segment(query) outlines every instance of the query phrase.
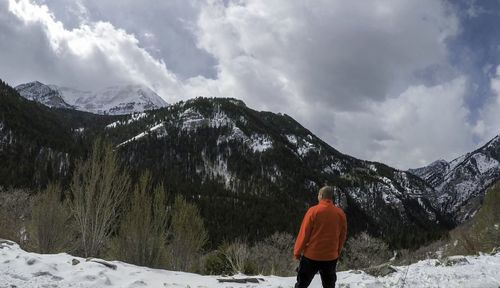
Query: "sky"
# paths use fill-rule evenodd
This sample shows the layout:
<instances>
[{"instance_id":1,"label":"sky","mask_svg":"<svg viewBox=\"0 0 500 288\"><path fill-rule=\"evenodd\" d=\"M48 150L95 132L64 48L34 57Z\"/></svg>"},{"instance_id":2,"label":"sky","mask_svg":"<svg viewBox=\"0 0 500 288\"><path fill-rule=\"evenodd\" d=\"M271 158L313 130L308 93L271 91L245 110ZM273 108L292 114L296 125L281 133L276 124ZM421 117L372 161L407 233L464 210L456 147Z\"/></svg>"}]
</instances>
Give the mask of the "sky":
<instances>
[{"instance_id":1,"label":"sky","mask_svg":"<svg viewBox=\"0 0 500 288\"><path fill-rule=\"evenodd\" d=\"M362 1L328 0L81 0L0 0L0 78L13 86L36 80L49 84L92 90L114 85L134 83L149 86L170 103L201 96L238 98L254 109L288 114L339 151L363 159L382 162L400 169L416 168L440 159L451 160L480 146L500 133L500 24L500 1L450 0L384 0Z\"/></svg>"}]
</instances>

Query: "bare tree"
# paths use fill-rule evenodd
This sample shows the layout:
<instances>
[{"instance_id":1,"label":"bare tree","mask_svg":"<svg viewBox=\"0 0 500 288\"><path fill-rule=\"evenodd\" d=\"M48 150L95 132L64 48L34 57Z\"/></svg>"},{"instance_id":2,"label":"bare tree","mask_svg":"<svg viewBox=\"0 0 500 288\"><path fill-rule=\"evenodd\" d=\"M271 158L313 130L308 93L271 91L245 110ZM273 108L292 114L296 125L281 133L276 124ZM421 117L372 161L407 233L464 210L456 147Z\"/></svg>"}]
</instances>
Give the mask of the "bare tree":
<instances>
[{"instance_id":1,"label":"bare tree","mask_svg":"<svg viewBox=\"0 0 500 288\"><path fill-rule=\"evenodd\" d=\"M70 208L75 219L81 242L81 249L85 257L100 255L104 246L109 238L110 234L118 216L119 209L129 191L130 181L127 173L120 169L117 157L110 144L99 139L94 142L92 151L90 156L87 160L78 162L74 173L70 187Z\"/></svg>"},{"instance_id":2,"label":"bare tree","mask_svg":"<svg viewBox=\"0 0 500 288\"><path fill-rule=\"evenodd\" d=\"M165 191L163 185L159 185L153 189L151 183L152 183L151 174L147 172L141 176L139 183L135 186L128 210L121 223L118 237L113 241L112 256L123 261L139 265L151 267L163 267L166 261L166 250L167 216L165 197Z\"/></svg>"},{"instance_id":3,"label":"bare tree","mask_svg":"<svg viewBox=\"0 0 500 288\"><path fill-rule=\"evenodd\" d=\"M202 249L208 238L208 234L204 226L202 218L196 205L189 203L181 196L177 196L173 207L171 223L169 231L172 233L172 237L169 247L170 268L175 270L188 271L193 271L200 263Z\"/></svg>"},{"instance_id":4,"label":"bare tree","mask_svg":"<svg viewBox=\"0 0 500 288\"><path fill-rule=\"evenodd\" d=\"M14 189L5 191L0 188L0 238L9 239L23 245L27 241L26 230L26 221L29 217L30 212L29 201L29 192L21 189Z\"/></svg>"},{"instance_id":5,"label":"bare tree","mask_svg":"<svg viewBox=\"0 0 500 288\"><path fill-rule=\"evenodd\" d=\"M71 234L70 219L70 212L66 203L61 202L61 188L59 184L50 184L47 188L31 199L32 205L31 221L29 227L30 241L38 253L55 253L63 251L68 247L71 240Z\"/></svg>"}]
</instances>

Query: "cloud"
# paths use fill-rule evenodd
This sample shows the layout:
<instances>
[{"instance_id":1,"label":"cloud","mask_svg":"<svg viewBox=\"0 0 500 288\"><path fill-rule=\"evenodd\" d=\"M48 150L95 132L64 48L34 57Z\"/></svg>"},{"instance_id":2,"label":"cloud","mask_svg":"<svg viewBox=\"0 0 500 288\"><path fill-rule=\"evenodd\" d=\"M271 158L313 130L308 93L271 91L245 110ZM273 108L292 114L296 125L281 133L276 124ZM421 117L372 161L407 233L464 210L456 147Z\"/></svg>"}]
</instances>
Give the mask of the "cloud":
<instances>
[{"instance_id":1,"label":"cloud","mask_svg":"<svg viewBox=\"0 0 500 288\"><path fill-rule=\"evenodd\" d=\"M2 35L9 41L2 41L1 48L10 52L0 54L2 63L7 63L0 72L8 75L18 81L30 81L36 79L52 83L87 89L92 89L118 83L139 83L151 86L164 95L180 95L182 90L175 74L171 73L163 62L154 58L140 46L135 36L107 22L91 22L70 30L66 29L62 22L57 21L47 7L33 4L26 0L16 1L10 0L2 13ZM22 69L16 69L20 64L23 64Z\"/></svg>"},{"instance_id":2,"label":"cloud","mask_svg":"<svg viewBox=\"0 0 500 288\"><path fill-rule=\"evenodd\" d=\"M475 125L474 129L475 135L482 143L486 142L500 133L500 66L497 66L496 70L496 74L492 77L490 81L491 85L492 95L480 111L479 115L480 115L479 119Z\"/></svg>"},{"instance_id":3,"label":"cloud","mask_svg":"<svg viewBox=\"0 0 500 288\"><path fill-rule=\"evenodd\" d=\"M386 163L399 168L415 168L426 165L438 159L452 160L470 149L475 145L471 136L474 132L474 127L468 123L469 111L466 107L465 101L466 93L466 78L460 77L449 82L429 87L423 85L411 86L398 97L376 104L363 112L345 112L336 114L335 119L337 135L333 140L348 151L356 151L360 157Z\"/></svg>"},{"instance_id":4,"label":"cloud","mask_svg":"<svg viewBox=\"0 0 500 288\"><path fill-rule=\"evenodd\" d=\"M198 4L198 0L139 1L133 0L33 0L41 4L47 5L56 18L62 22L68 29L77 28L81 24L101 21L110 23L114 26L126 30L129 34L133 34L140 43L139 45L155 58L163 60L171 71L181 80L200 75L210 78L214 75L215 60L206 52L196 47L196 40L192 30L198 16L201 5Z\"/></svg>"},{"instance_id":5,"label":"cloud","mask_svg":"<svg viewBox=\"0 0 500 288\"><path fill-rule=\"evenodd\" d=\"M440 158L450 159L474 147L472 135L479 135L480 125L472 126L467 121L469 114L464 98L467 79L457 74L449 62L448 40L460 32L458 20L445 2L429 0L421 1L360 1L320 0L316 1L264 0L179 0L152 2L125 0L100 1L96 0L35 0L0 1L0 76L13 84L35 80L87 89L129 82L141 83L150 86L170 102L198 96L235 97L244 100L250 107L289 114L340 151L365 159L376 160L402 168L419 166ZM447 107L447 114L439 107Z\"/></svg>"},{"instance_id":6,"label":"cloud","mask_svg":"<svg viewBox=\"0 0 500 288\"><path fill-rule=\"evenodd\" d=\"M227 4L221 1L211 1L202 9L198 22L198 45L213 55L218 62L218 77L221 93L232 94L232 90L239 91L241 82L250 83L241 96L258 105L265 99L274 98L275 106L281 106L283 98L291 97L293 101L296 95L310 103L320 103L341 111L361 109L370 101L382 101L392 94L403 91L408 85L416 81L415 73L428 67L447 66L446 39L457 32L457 21L439 1L398 1L394 2L382 1L361 2L357 1L316 1L313 6L310 2L281 0L275 1L256 0L252 1L231 1ZM271 102L265 106L273 106Z\"/></svg>"}]
</instances>

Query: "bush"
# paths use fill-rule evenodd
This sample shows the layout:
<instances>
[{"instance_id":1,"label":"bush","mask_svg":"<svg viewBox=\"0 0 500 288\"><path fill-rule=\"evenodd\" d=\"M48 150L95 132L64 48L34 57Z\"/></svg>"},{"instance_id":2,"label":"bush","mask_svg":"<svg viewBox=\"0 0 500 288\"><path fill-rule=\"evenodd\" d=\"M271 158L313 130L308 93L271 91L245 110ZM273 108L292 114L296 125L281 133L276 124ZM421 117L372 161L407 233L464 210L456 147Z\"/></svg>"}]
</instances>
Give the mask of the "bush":
<instances>
[{"instance_id":1,"label":"bush","mask_svg":"<svg viewBox=\"0 0 500 288\"><path fill-rule=\"evenodd\" d=\"M196 205L187 202L182 196L178 195L175 200L172 211L172 216L169 231L171 234L171 239L168 246L169 256L169 268L174 270L194 272L200 269L201 263L200 259L202 254L202 249L208 238L208 233L205 227L199 211Z\"/></svg>"},{"instance_id":2,"label":"bush","mask_svg":"<svg viewBox=\"0 0 500 288\"><path fill-rule=\"evenodd\" d=\"M99 139L94 142L92 151L90 156L87 160L78 162L75 169L70 187L70 207L79 236L81 253L86 257L99 257L110 236L117 221L119 210L129 191L130 181L128 175L120 169L117 156L110 144Z\"/></svg>"},{"instance_id":3,"label":"bush","mask_svg":"<svg viewBox=\"0 0 500 288\"><path fill-rule=\"evenodd\" d=\"M49 184L46 190L31 198L32 208L31 219L29 227L30 241L35 251L39 253L57 253L67 250L72 239L70 216L70 212L67 203L61 202L61 187L57 184Z\"/></svg>"},{"instance_id":4,"label":"bush","mask_svg":"<svg viewBox=\"0 0 500 288\"><path fill-rule=\"evenodd\" d=\"M141 176L139 183L135 187L130 203L130 207L126 213L121 223L118 235L114 240L111 251L111 256L122 261L138 265L158 268L165 267L167 256L166 246L167 224L167 215L165 199L165 192L162 185L152 189L151 184L152 180L150 174L147 172Z\"/></svg>"},{"instance_id":5,"label":"bush","mask_svg":"<svg viewBox=\"0 0 500 288\"><path fill-rule=\"evenodd\" d=\"M356 269L368 268L368 267L380 265L388 261L393 256L387 244L382 240L372 237L367 232L363 232L355 237L348 240L342 253L339 265L339 270Z\"/></svg>"},{"instance_id":6,"label":"bush","mask_svg":"<svg viewBox=\"0 0 500 288\"><path fill-rule=\"evenodd\" d=\"M8 239L23 245L25 244L27 239L26 228L26 219L28 219L30 214L29 195L28 191L20 189L4 190L0 188L0 238Z\"/></svg>"},{"instance_id":7,"label":"bush","mask_svg":"<svg viewBox=\"0 0 500 288\"><path fill-rule=\"evenodd\" d=\"M277 232L263 241L257 243L251 248L250 261L256 269L259 274L267 275L288 276L295 275L294 266L296 265L292 255L294 244L294 238L291 234Z\"/></svg>"},{"instance_id":8,"label":"bush","mask_svg":"<svg viewBox=\"0 0 500 288\"><path fill-rule=\"evenodd\" d=\"M213 275L229 275L234 274L233 268L232 268L223 251L223 249L218 249L207 254L203 258L203 268L204 266L203 272L204 274Z\"/></svg>"},{"instance_id":9,"label":"bush","mask_svg":"<svg viewBox=\"0 0 500 288\"><path fill-rule=\"evenodd\" d=\"M250 249L245 241L238 239L232 243L223 246L223 253L230 266L232 271L234 274L239 273L245 273L245 268L249 267L250 253Z\"/></svg>"}]
</instances>

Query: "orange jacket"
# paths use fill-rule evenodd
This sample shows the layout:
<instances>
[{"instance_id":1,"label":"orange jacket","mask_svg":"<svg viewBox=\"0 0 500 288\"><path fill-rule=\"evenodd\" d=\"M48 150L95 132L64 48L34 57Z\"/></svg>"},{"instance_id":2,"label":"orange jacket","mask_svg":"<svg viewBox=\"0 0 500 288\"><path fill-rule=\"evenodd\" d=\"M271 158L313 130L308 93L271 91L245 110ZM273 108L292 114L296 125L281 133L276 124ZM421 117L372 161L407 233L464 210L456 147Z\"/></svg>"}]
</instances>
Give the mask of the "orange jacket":
<instances>
[{"instance_id":1,"label":"orange jacket","mask_svg":"<svg viewBox=\"0 0 500 288\"><path fill-rule=\"evenodd\" d=\"M298 234L294 249L294 256L298 259L301 254L307 258L319 261L327 261L334 260L338 258L342 249L346 239L347 227L346 217L342 209L335 206L331 200L322 199L319 204L309 208L303 219L300 230Z\"/></svg>"}]
</instances>

